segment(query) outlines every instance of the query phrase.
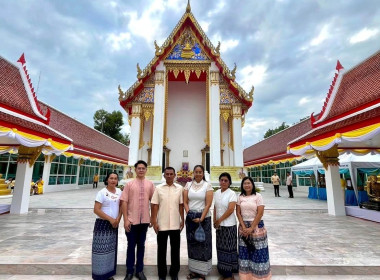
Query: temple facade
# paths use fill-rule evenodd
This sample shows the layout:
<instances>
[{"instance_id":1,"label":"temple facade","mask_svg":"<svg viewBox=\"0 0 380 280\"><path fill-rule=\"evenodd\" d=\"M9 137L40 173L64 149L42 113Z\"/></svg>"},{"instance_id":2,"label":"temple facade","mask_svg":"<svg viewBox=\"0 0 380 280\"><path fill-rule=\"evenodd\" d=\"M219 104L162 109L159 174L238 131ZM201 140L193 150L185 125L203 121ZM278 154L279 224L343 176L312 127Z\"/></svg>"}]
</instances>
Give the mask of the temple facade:
<instances>
[{"instance_id":1,"label":"temple facade","mask_svg":"<svg viewBox=\"0 0 380 280\"><path fill-rule=\"evenodd\" d=\"M131 166L139 159L147 161L149 166L148 177L153 180L160 180L165 166L171 166L178 170L192 170L195 165L200 164L204 165L211 180L216 180L220 173L224 171L229 172L236 181L243 166L242 130L245 116L253 101L253 89L248 93L242 89L235 80L236 65L231 71L220 57L220 42L215 48L193 16L189 3L184 14L169 36L160 47L155 41L155 56L143 70L137 65L137 80L128 90L123 91L119 85L119 97L120 105L126 110L131 129L129 157L128 161Z\"/></svg>"}]
</instances>

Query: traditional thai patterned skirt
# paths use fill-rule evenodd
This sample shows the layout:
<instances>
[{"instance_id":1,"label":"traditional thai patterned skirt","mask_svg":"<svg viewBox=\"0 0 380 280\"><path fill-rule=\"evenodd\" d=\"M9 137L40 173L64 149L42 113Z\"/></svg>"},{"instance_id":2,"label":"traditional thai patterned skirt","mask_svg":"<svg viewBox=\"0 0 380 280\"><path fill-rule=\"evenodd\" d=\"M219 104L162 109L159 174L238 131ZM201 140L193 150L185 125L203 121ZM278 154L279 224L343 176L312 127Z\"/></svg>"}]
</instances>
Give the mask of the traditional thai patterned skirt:
<instances>
[{"instance_id":1,"label":"traditional thai patterned skirt","mask_svg":"<svg viewBox=\"0 0 380 280\"><path fill-rule=\"evenodd\" d=\"M116 274L117 257L118 233L118 228L113 228L110 222L105 220L100 219L96 219L93 233L92 254L92 279L97 280L104 280L108 279Z\"/></svg>"},{"instance_id":2,"label":"traditional thai patterned skirt","mask_svg":"<svg viewBox=\"0 0 380 280\"><path fill-rule=\"evenodd\" d=\"M233 226L226 227L222 226L216 230L216 238L217 260L218 260L217 265L218 270L221 275L225 278L231 277L233 273L238 273L238 262L237 239L237 225Z\"/></svg>"},{"instance_id":3,"label":"traditional thai patterned skirt","mask_svg":"<svg viewBox=\"0 0 380 280\"><path fill-rule=\"evenodd\" d=\"M200 212L192 212L190 210L186 218L186 230L187 242L189 269L192 272L197 273L201 275L207 275L211 271L212 267L212 244L211 221L211 217L206 217L201 224L205 232L206 238L205 242L199 242L195 240L194 235L195 231L198 227L200 223L194 223L191 219L200 218L202 213Z\"/></svg>"},{"instance_id":4,"label":"traditional thai patterned skirt","mask_svg":"<svg viewBox=\"0 0 380 280\"><path fill-rule=\"evenodd\" d=\"M239 227L239 276L240 280L264 280L271 279L271 275L270 266L268 245L267 232L264 226L264 222L260 221L258 225L258 229L250 236L252 239L255 247L253 250L248 248L246 244L243 240L241 234L242 227ZM250 227L251 222L244 221L246 227Z\"/></svg>"}]
</instances>

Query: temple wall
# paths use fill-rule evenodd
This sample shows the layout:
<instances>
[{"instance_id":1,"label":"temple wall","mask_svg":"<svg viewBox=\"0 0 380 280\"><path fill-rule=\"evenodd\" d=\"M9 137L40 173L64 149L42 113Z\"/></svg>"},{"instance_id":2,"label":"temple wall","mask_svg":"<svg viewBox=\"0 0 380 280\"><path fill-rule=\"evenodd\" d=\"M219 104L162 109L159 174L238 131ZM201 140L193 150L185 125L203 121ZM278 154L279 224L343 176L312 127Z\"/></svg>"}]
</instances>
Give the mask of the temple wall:
<instances>
[{"instance_id":1,"label":"temple wall","mask_svg":"<svg viewBox=\"0 0 380 280\"><path fill-rule=\"evenodd\" d=\"M194 165L202 163L202 157L201 150L205 147L206 129L206 82L190 82L187 84L184 82L169 82L168 91L168 101L167 136L169 139L167 146L171 150L170 155L170 165L178 171L181 167L183 162L189 162L189 168L193 169ZM183 150L188 150L188 157L183 157Z\"/></svg>"},{"instance_id":2,"label":"temple wall","mask_svg":"<svg viewBox=\"0 0 380 280\"><path fill-rule=\"evenodd\" d=\"M144 118L144 128L143 137L144 145L141 149L140 154L140 159L141 159L147 162L148 160L148 154L147 150L149 147L148 148L148 143L150 140L150 134L151 134L150 130L151 125L152 117L147 121L146 122Z\"/></svg>"}]
</instances>

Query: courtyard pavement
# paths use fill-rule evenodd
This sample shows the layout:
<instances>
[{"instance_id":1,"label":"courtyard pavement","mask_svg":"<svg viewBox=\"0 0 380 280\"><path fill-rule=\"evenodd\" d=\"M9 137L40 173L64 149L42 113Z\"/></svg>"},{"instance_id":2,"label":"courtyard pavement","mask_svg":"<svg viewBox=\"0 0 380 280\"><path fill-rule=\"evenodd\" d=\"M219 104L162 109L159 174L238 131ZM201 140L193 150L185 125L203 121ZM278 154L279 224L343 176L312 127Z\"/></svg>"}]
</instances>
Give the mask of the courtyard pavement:
<instances>
[{"instance_id":1,"label":"courtyard pavement","mask_svg":"<svg viewBox=\"0 0 380 280\"><path fill-rule=\"evenodd\" d=\"M328 215L326 201L308 199L306 191L295 189L294 199L289 199L285 187L281 187L279 199L274 197L272 186L266 184L266 191L262 192L265 204L264 221L268 232L270 259L272 267L273 279L369 279L380 279L380 224L348 216L336 217ZM24 215L0 214L0 279L14 280L27 279L91 279L91 250L92 232L95 216L92 211L95 196L98 189L87 188L78 190L49 193L30 197L30 212ZM153 229L148 229L145 258L147 279L157 279L156 264L156 236ZM119 229L118 272L115 279L122 279L125 272L125 255L127 242L123 229L123 221ZM187 252L185 231L182 231L181 242L181 272L180 279L184 279L187 272ZM209 280L218 279L215 265ZM10 203L11 198L0 198L0 204ZM213 264L216 265L216 252L214 247Z\"/></svg>"}]
</instances>

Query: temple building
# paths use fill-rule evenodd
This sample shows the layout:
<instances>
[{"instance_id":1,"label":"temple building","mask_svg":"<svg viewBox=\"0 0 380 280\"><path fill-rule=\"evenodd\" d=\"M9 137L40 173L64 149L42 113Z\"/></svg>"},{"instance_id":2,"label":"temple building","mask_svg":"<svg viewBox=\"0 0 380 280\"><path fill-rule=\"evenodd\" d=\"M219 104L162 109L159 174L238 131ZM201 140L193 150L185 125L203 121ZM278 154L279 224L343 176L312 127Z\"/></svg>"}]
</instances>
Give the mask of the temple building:
<instances>
[{"instance_id":1,"label":"temple building","mask_svg":"<svg viewBox=\"0 0 380 280\"><path fill-rule=\"evenodd\" d=\"M220 56L220 43L214 47L195 18L188 3L186 11L165 42L160 46L155 42L155 56L143 70L137 63L137 80L128 90L123 91L119 85L119 98L120 104L127 113L131 128L130 145L128 162L133 165L139 158L148 162L148 178L155 180L161 180L163 168L170 166L183 171L192 170L196 164L204 164L211 181L215 181L221 172L225 171L230 172L234 180L238 180L239 172L243 166L242 128L244 124L244 118L253 101L253 89L248 93L235 81L236 65L231 71Z\"/></svg>"},{"instance_id":2,"label":"temple building","mask_svg":"<svg viewBox=\"0 0 380 280\"><path fill-rule=\"evenodd\" d=\"M9 212L16 214L28 212L31 185L31 181L35 182L41 178L44 182L43 187L43 192L60 191L92 186L94 174L99 174L99 183L103 180L108 172L115 170L123 178L128 164L128 147L92 128L85 125L52 107L38 100L30 77L27 70L25 56L22 54L16 65L1 57L0 60L0 195L12 196L12 201ZM10 178L16 178L13 192L4 181ZM9 205L0 206L0 213L9 211Z\"/></svg>"}]
</instances>

